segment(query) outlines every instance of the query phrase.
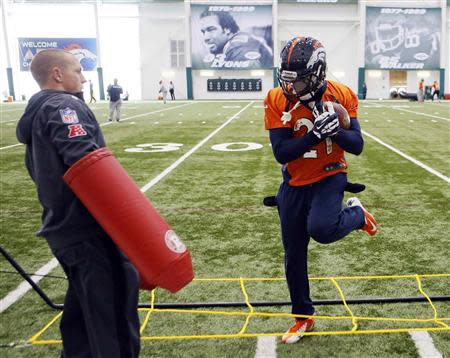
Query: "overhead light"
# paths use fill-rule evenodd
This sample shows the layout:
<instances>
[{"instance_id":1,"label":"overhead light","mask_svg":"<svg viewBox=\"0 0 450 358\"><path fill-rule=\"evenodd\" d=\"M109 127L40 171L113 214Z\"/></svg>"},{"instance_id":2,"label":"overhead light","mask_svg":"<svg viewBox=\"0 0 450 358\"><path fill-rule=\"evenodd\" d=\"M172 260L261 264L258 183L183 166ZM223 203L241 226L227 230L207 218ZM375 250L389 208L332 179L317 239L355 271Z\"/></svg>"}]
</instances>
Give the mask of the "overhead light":
<instances>
[{"instance_id":1,"label":"overhead light","mask_svg":"<svg viewBox=\"0 0 450 358\"><path fill-rule=\"evenodd\" d=\"M382 72L380 71L375 70L371 70L369 71L368 72L368 77L373 78L380 78L382 76Z\"/></svg>"},{"instance_id":2,"label":"overhead light","mask_svg":"<svg viewBox=\"0 0 450 358\"><path fill-rule=\"evenodd\" d=\"M263 76L265 75L265 71L263 70L252 70L250 74L252 75L250 76Z\"/></svg>"},{"instance_id":3,"label":"overhead light","mask_svg":"<svg viewBox=\"0 0 450 358\"><path fill-rule=\"evenodd\" d=\"M170 79L175 77L175 72L173 71L162 71L161 74L162 77L165 78Z\"/></svg>"},{"instance_id":4,"label":"overhead light","mask_svg":"<svg viewBox=\"0 0 450 358\"><path fill-rule=\"evenodd\" d=\"M200 71L200 76L205 77L211 77L215 75L214 71L210 70L204 70Z\"/></svg>"},{"instance_id":5,"label":"overhead light","mask_svg":"<svg viewBox=\"0 0 450 358\"><path fill-rule=\"evenodd\" d=\"M333 76L339 79L341 79L345 77L345 72L343 71L335 71L331 72Z\"/></svg>"},{"instance_id":6,"label":"overhead light","mask_svg":"<svg viewBox=\"0 0 450 358\"><path fill-rule=\"evenodd\" d=\"M418 71L417 74L418 79L419 77L422 78L429 78L431 75L430 71Z\"/></svg>"}]
</instances>

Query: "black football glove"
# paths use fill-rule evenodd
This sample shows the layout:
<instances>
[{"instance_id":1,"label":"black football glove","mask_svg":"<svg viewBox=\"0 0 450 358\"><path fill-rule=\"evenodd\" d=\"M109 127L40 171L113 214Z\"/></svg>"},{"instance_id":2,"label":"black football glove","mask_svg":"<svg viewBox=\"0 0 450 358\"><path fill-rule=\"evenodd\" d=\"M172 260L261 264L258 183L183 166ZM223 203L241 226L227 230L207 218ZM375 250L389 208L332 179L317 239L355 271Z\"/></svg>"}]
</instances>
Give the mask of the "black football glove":
<instances>
[{"instance_id":1,"label":"black football glove","mask_svg":"<svg viewBox=\"0 0 450 358\"><path fill-rule=\"evenodd\" d=\"M338 115L335 113L324 112L318 116L315 120L313 128L313 133L318 139L322 140L337 134L339 130L339 122Z\"/></svg>"}]
</instances>

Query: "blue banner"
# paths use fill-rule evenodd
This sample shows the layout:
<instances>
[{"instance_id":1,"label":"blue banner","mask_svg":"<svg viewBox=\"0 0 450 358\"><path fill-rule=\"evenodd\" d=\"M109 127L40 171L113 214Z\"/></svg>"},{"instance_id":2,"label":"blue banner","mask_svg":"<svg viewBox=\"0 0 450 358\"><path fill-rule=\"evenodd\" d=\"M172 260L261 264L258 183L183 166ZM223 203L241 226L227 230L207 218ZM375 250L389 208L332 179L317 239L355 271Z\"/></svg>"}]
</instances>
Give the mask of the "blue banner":
<instances>
[{"instance_id":1,"label":"blue banner","mask_svg":"<svg viewBox=\"0 0 450 358\"><path fill-rule=\"evenodd\" d=\"M47 49L62 49L75 55L79 61L84 71L94 71L97 65L97 43L95 38L18 38L19 43L20 65L20 71L29 71L30 64L34 56L40 51Z\"/></svg>"}]
</instances>

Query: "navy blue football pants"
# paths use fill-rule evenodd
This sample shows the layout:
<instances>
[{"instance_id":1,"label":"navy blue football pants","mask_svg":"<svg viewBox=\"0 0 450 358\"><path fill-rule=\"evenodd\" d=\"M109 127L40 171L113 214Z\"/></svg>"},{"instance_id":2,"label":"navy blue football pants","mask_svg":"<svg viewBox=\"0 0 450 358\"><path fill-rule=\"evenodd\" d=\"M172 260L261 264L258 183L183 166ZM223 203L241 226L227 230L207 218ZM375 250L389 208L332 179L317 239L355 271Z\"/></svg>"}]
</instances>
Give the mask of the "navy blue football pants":
<instances>
[{"instance_id":1,"label":"navy blue football pants","mask_svg":"<svg viewBox=\"0 0 450 358\"><path fill-rule=\"evenodd\" d=\"M278 209L280 218L282 238L285 254L285 273L292 303L292 313L308 315L315 313L310 296L310 291L308 278L307 261L308 245L311 238L320 243L327 244L340 240L354 230L361 228L364 224L364 214L362 209L358 207L343 208L344 189L347 182L347 176L343 173L339 173L312 184L294 187L283 182L280 187L277 196Z\"/></svg>"},{"instance_id":2,"label":"navy blue football pants","mask_svg":"<svg viewBox=\"0 0 450 358\"><path fill-rule=\"evenodd\" d=\"M62 249L52 250L67 275L69 284L64 304L64 309L60 325L60 329L63 342L61 357L103 357L108 358L115 357L130 358L139 356L140 346L139 320L137 311L139 286L139 276L135 268L118 249L108 236L101 235Z\"/></svg>"}]
</instances>

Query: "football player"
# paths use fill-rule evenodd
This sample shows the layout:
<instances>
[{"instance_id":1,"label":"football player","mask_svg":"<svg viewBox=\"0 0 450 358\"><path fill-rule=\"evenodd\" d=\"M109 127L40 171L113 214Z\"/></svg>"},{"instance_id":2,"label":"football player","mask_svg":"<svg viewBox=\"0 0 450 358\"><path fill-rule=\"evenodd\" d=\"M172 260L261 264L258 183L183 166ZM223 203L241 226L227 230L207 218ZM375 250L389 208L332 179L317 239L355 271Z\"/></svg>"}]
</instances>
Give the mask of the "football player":
<instances>
[{"instance_id":1,"label":"football player","mask_svg":"<svg viewBox=\"0 0 450 358\"><path fill-rule=\"evenodd\" d=\"M364 208L356 197L348 199L347 206L343 205L344 192L347 182L347 165L344 155L344 151L358 156L363 150L363 140L357 117L357 97L350 88L342 84L325 79L326 69L326 56L325 49L319 41L310 37L295 37L287 43L281 52L281 57L277 75L280 86L269 91L265 99L265 127L269 132L273 152L277 161L282 164L282 173L283 179L276 197L281 226L282 240L285 253L285 272L292 304L292 313L298 316L294 324L282 338L282 343L294 343L300 340L302 332L312 331L314 321L314 309L310 296L307 268L307 250L310 237L320 243L327 244L340 240L354 230L361 229L374 236L377 231L377 224L373 216ZM338 102L345 108L351 118L350 128L346 130L340 127L337 114L329 111L326 102Z\"/></svg>"}]
</instances>

